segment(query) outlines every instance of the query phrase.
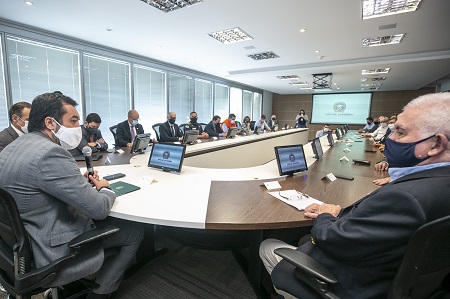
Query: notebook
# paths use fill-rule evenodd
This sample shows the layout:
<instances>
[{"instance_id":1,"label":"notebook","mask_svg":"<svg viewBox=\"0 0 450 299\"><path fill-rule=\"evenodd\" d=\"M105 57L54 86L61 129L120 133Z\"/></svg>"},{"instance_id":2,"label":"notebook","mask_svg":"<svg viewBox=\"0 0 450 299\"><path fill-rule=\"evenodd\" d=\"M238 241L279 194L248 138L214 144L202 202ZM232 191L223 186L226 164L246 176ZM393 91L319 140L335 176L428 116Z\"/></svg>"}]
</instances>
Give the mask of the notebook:
<instances>
[{"instance_id":1,"label":"notebook","mask_svg":"<svg viewBox=\"0 0 450 299\"><path fill-rule=\"evenodd\" d=\"M119 196L135 191L140 189L140 187L138 186L123 182L124 181L118 181L111 184L110 185L111 190L113 191Z\"/></svg>"}]
</instances>

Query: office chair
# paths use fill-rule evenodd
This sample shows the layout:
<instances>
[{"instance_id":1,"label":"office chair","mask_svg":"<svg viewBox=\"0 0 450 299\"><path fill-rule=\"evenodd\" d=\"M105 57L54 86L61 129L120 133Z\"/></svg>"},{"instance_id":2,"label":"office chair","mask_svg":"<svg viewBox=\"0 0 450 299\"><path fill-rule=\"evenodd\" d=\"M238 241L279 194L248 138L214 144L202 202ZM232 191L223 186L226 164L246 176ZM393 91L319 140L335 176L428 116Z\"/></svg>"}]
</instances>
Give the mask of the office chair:
<instances>
[{"instance_id":1,"label":"office chair","mask_svg":"<svg viewBox=\"0 0 450 299\"><path fill-rule=\"evenodd\" d=\"M450 215L428 223L422 226L411 236L400 266L397 271L389 291L387 299L434 299L443 298L450 295ZM338 282L334 275L322 266L321 264L310 257L298 251L286 248L275 249L275 253L283 258L290 263L296 266L294 273L296 277L308 285L318 293L321 297L334 299L338 297L330 291L328 285L337 283ZM278 272L276 266L272 274L272 278L276 277L276 281L284 278L287 274L283 272ZM289 294L300 298L302 294Z\"/></svg>"},{"instance_id":2,"label":"office chair","mask_svg":"<svg viewBox=\"0 0 450 299\"><path fill-rule=\"evenodd\" d=\"M80 235L67 244L71 250L70 254L60 258L41 268L32 268L32 261L33 255L29 241L29 237L25 229L16 204L12 196L5 190L0 188L0 283L6 291L12 296L18 299L30 299L31 295L39 293L49 288L52 288L52 299L58 299L57 288L53 283L58 276L58 272L66 269L80 257L85 258L91 253L97 254L98 248L101 248L102 238L118 231L118 228L111 226L100 227L86 232ZM97 283L84 279L79 280L85 284L89 290L96 290L99 286Z\"/></svg>"},{"instance_id":3,"label":"office chair","mask_svg":"<svg viewBox=\"0 0 450 299\"><path fill-rule=\"evenodd\" d=\"M116 137L117 127L119 126L115 125L113 127L112 125L109 129L112 134L114 138L115 143L116 141Z\"/></svg>"},{"instance_id":4,"label":"office chair","mask_svg":"<svg viewBox=\"0 0 450 299\"><path fill-rule=\"evenodd\" d=\"M199 123L199 124L202 128L203 132L205 132L205 129L207 124L205 123Z\"/></svg>"},{"instance_id":5,"label":"office chair","mask_svg":"<svg viewBox=\"0 0 450 299\"><path fill-rule=\"evenodd\" d=\"M163 126L163 123L157 123L153 125L152 126L152 127L155 132L158 142L160 141L160 137L159 128L162 124Z\"/></svg>"},{"instance_id":6,"label":"office chair","mask_svg":"<svg viewBox=\"0 0 450 299\"><path fill-rule=\"evenodd\" d=\"M255 125L256 121L250 121L250 129L252 132L255 128Z\"/></svg>"},{"instance_id":7,"label":"office chair","mask_svg":"<svg viewBox=\"0 0 450 299\"><path fill-rule=\"evenodd\" d=\"M242 126L240 122L239 121L235 121L236 125L236 126L240 131L242 128Z\"/></svg>"},{"instance_id":8,"label":"office chair","mask_svg":"<svg viewBox=\"0 0 450 299\"><path fill-rule=\"evenodd\" d=\"M180 132L184 135L185 130L186 132L186 127L189 125L185 123L186 124L180 124L179 127Z\"/></svg>"}]
</instances>

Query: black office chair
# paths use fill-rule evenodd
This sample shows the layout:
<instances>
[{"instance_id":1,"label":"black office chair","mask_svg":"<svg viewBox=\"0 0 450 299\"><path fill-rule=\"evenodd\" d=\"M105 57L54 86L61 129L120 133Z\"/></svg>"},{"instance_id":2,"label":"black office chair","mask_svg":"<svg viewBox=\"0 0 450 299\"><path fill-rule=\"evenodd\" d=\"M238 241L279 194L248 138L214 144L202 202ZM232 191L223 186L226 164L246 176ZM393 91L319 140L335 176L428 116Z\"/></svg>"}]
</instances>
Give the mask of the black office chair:
<instances>
[{"instance_id":1,"label":"black office chair","mask_svg":"<svg viewBox=\"0 0 450 299\"><path fill-rule=\"evenodd\" d=\"M242 129L242 126L240 122L238 121L234 122L236 123L236 127L240 130Z\"/></svg>"},{"instance_id":2,"label":"black office chair","mask_svg":"<svg viewBox=\"0 0 450 299\"><path fill-rule=\"evenodd\" d=\"M162 123L159 123L152 125L152 127L155 132L158 142L160 141L159 127L164 124Z\"/></svg>"},{"instance_id":3,"label":"black office chair","mask_svg":"<svg viewBox=\"0 0 450 299\"><path fill-rule=\"evenodd\" d=\"M18 299L30 299L31 295L39 293L49 288L52 288L52 299L58 299L57 286L53 284L58 275L58 271L64 270L79 257L85 258L90 252L95 252L101 247L102 238L118 231L118 228L111 226L100 227L86 232L77 237L68 243L71 250L70 254L60 258L41 268L32 268L32 261L33 255L29 241L29 237L25 229L16 204L12 196L5 190L0 188L0 283L6 291L12 296ZM84 279L82 281L89 290L94 290L100 286L95 282Z\"/></svg>"},{"instance_id":4,"label":"black office chair","mask_svg":"<svg viewBox=\"0 0 450 299\"><path fill-rule=\"evenodd\" d=\"M450 294L450 215L421 226L412 236L409 241L408 245L401 264L391 285L387 298L390 299L427 299L449 298ZM322 298L339 298L330 291L328 285L333 284L338 282L334 275L322 266L321 264L310 257L298 251L286 248L275 249L275 253L296 266L295 275L299 279L308 285L318 293ZM272 273L272 277L279 281L288 274L284 272L278 272L276 267ZM302 294L290 294L301 298Z\"/></svg>"},{"instance_id":5,"label":"black office chair","mask_svg":"<svg viewBox=\"0 0 450 299\"><path fill-rule=\"evenodd\" d=\"M116 141L116 137L117 127L119 126L115 125L113 127L112 125L109 129L112 134L114 138L115 143Z\"/></svg>"},{"instance_id":6,"label":"black office chair","mask_svg":"<svg viewBox=\"0 0 450 299\"><path fill-rule=\"evenodd\" d=\"M255 129L255 125L256 121L250 121L250 129L253 131Z\"/></svg>"},{"instance_id":7,"label":"black office chair","mask_svg":"<svg viewBox=\"0 0 450 299\"><path fill-rule=\"evenodd\" d=\"M205 129L207 124L205 123L199 123L199 124L202 128L203 132L205 132Z\"/></svg>"},{"instance_id":8,"label":"black office chair","mask_svg":"<svg viewBox=\"0 0 450 299\"><path fill-rule=\"evenodd\" d=\"M186 132L186 127L188 127L188 124L180 124L179 127L180 132L184 135L185 130Z\"/></svg>"}]
</instances>

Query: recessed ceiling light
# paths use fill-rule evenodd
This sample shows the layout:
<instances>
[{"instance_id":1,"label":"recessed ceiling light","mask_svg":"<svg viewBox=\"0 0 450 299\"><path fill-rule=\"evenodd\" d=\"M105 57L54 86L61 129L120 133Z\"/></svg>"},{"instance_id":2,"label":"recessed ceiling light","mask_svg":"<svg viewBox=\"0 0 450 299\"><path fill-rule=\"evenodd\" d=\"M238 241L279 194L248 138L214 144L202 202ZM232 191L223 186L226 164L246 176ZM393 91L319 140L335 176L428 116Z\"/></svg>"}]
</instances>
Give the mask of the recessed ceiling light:
<instances>
[{"instance_id":1,"label":"recessed ceiling light","mask_svg":"<svg viewBox=\"0 0 450 299\"><path fill-rule=\"evenodd\" d=\"M110 28L105 29L109 32L111 32L113 30Z\"/></svg>"},{"instance_id":2,"label":"recessed ceiling light","mask_svg":"<svg viewBox=\"0 0 450 299\"><path fill-rule=\"evenodd\" d=\"M315 53L319 53L320 51L319 50L315 50Z\"/></svg>"},{"instance_id":3,"label":"recessed ceiling light","mask_svg":"<svg viewBox=\"0 0 450 299\"><path fill-rule=\"evenodd\" d=\"M302 33L306 32L306 29L304 28L300 29L299 31Z\"/></svg>"},{"instance_id":4,"label":"recessed ceiling light","mask_svg":"<svg viewBox=\"0 0 450 299\"><path fill-rule=\"evenodd\" d=\"M387 78L385 77L375 77L373 78L361 78L361 82L371 81L374 82L379 81L383 81Z\"/></svg>"},{"instance_id":5,"label":"recessed ceiling light","mask_svg":"<svg viewBox=\"0 0 450 299\"><path fill-rule=\"evenodd\" d=\"M268 59L279 58L279 56L275 53L271 51L267 51L269 52L265 52L252 54L247 55L247 57L251 58L255 60L263 60Z\"/></svg>"},{"instance_id":6,"label":"recessed ceiling light","mask_svg":"<svg viewBox=\"0 0 450 299\"><path fill-rule=\"evenodd\" d=\"M307 85L310 83L306 82L293 82L289 84L295 86L303 85Z\"/></svg>"},{"instance_id":7,"label":"recessed ceiling light","mask_svg":"<svg viewBox=\"0 0 450 299\"><path fill-rule=\"evenodd\" d=\"M208 35L225 44L230 44L234 43L253 39L253 37L252 37L244 31L238 27L230 29L228 29L210 33Z\"/></svg>"},{"instance_id":8,"label":"recessed ceiling light","mask_svg":"<svg viewBox=\"0 0 450 299\"><path fill-rule=\"evenodd\" d=\"M373 37L363 38L361 42L362 47L369 47L387 45L397 44L401 42L404 36L404 34L397 34L395 35L391 35L379 37Z\"/></svg>"},{"instance_id":9,"label":"recessed ceiling light","mask_svg":"<svg viewBox=\"0 0 450 299\"><path fill-rule=\"evenodd\" d=\"M31 6L32 4L33 6L33 2L30 0L24 1L26 4Z\"/></svg>"},{"instance_id":10,"label":"recessed ceiling light","mask_svg":"<svg viewBox=\"0 0 450 299\"><path fill-rule=\"evenodd\" d=\"M169 0L141 0L141 1L150 5L162 11L167 13L172 11L186 7L202 2L202 0L175 0L177 1Z\"/></svg>"},{"instance_id":11,"label":"recessed ceiling light","mask_svg":"<svg viewBox=\"0 0 450 299\"><path fill-rule=\"evenodd\" d=\"M285 75L283 76L277 76L278 79L283 80L293 80L301 78L297 75Z\"/></svg>"},{"instance_id":12,"label":"recessed ceiling light","mask_svg":"<svg viewBox=\"0 0 450 299\"><path fill-rule=\"evenodd\" d=\"M363 20L390 15L404 13L413 11L417 10L421 0L397 0L393 1L379 0L363 0L362 7L362 16Z\"/></svg>"},{"instance_id":13,"label":"recessed ceiling light","mask_svg":"<svg viewBox=\"0 0 450 299\"><path fill-rule=\"evenodd\" d=\"M367 70L362 70L361 73L363 75L369 75L384 74L389 72L390 70L390 68L381 68L377 69Z\"/></svg>"}]
</instances>

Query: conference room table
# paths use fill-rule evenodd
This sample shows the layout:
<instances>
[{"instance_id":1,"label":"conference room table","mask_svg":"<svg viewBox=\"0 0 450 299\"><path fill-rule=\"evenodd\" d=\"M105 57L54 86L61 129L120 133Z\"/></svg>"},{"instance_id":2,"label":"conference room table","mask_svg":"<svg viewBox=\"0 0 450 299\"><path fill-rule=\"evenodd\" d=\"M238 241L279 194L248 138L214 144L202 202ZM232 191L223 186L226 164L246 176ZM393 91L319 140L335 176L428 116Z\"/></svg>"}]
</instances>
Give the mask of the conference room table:
<instances>
[{"instance_id":1,"label":"conference room table","mask_svg":"<svg viewBox=\"0 0 450 299\"><path fill-rule=\"evenodd\" d=\"M248 278L259 298L268 298L261 286L261 276L262 266L258 252L259 245L264 238L265 230L284 229L312 226L313 220L304 216L302 212L272 196L266 188L264 182L278 181L282 190L294 189L326 203L338 204L345 208L379 187L373 184L374 179L386 177L388 173L374 170L375 163L383 159L383 155L378 151L372 152L365 150L373 150L373 140L361 137L355 132L350 131L330 148L326 135L320 139L324 153L320 159L315 160L311 145L307 141L307 130L303 129L290 130L236 138L232 140L220 140L187 146L183 168L179 174L165 172L147 167L149 156L148 150L143 154L131 154L126 147L123 154L113 153L105 154L94 166L101 176L120 172L127 175L119 180L139 186L140 190L118 197L109 216L180 230L187 239L192 234L208 232L204 237L217 243L222 233L226 233L225 240L234 232L238 239L244 238L249 248L249 255L246 263L240 260ZM279 175L273 147L290 144L303 144L308 170L290 177ZM247 162L245 167L235 167L231 162L236 156L236 151L240 156L249 158L252 162ZM331 181L325 178L329 173L354 177L352 181L341 179ZM370 160L371 166L353 164L352 159ZM230 161L223 167L215 167L214 161ZM109 166L97 166L105 163L107 158ZM262 158L257 159L250 158L261 154ZM201 166L194 166L198 160ZM227 245L219 241L221 247ZM230 242L237 242L232 237ZM345 156L349 161L341 159Z\"/></svg>"}]
</instances>

